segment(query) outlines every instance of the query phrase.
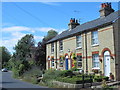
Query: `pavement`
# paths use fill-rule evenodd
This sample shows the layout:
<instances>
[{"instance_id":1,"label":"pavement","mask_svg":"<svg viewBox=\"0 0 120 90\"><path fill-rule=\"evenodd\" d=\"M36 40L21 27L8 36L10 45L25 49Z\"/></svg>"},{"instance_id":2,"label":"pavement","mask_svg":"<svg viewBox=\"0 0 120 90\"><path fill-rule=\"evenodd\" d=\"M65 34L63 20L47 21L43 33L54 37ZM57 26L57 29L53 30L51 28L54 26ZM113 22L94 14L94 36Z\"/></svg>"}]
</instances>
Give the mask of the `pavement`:
<instances>
[{"instance_id":1,"label":"pavement","mask_svg":"<svg viewBox=\"0 0 120 90\"><path fill-rule=\"evenodd\" d=\"M107 85L110 86L116 86L116 88L120 88L120 81L115 81L111 82L108 82ZM91 86L91 88L102 88L102 85L98 85L96 86Z\"/></svg>"},{"instance_id":2,"label":"pavement","mask_svg":"<svg viewBox=\"0 0 120 90\"><path fill-rule=\"evenodd\" d=\"M16 90L16 89L20 90L20 89L24 90L25 89L25 90L27 89L31 90L29 89L35 90L33 89L37 90L36 89L40 90L45 89L54 90L46 87L45 87L37 85L32 84L30 83L15 79L12 77L12 72L0 72L0 77L3 77L1 78L0 79L0 87L1 85L0 89L1 87L5 89L3 90ZM23 89L23 88L24 88L24 89Z\"/></svg>"}]
</instances>

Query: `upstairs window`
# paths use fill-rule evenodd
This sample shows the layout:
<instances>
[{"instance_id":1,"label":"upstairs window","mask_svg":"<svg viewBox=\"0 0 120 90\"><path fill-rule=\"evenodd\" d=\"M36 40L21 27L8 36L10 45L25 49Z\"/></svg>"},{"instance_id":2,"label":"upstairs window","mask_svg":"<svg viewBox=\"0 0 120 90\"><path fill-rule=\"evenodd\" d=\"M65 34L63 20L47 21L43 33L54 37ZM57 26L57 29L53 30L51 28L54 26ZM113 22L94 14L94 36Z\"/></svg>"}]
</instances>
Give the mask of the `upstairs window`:
<instances>
[{"instance_id":1,"label":"upstairs window","mask_svg":"<svg viewBox=\"0 0 120 90\"><path fill-rule=\"evenodd\" d=\"M80 36L76 36L76 42L77 48L82 47L82 39L81 34Z\"/></svg>"},{"instance_id":2,"label":"upstairs window","mask_svg":"<svg viewBox=\"0 0 120 90\"><path fill-rule=\"evenodd\" d=\"M62 51L63 49L63 41L61 41L63 40L59 41L59 50Z\"/></svg>"},{"instance_id":3,"label":"upstairs window","mask_svg":"<svg viewBox=\"0 0 120 90\"><path fill-rule=\"evenodd\" d=\"M100 68L99 61L99 54L93 54L92 57L93 64L93 68Z\"/></svg>"},{"instance_id":4,"label":"upstairs window","mask_svg":"<svg viewBox=\"0 0 120 90\"><path fill-rule=\"evenodd\" d=\"M51 43L51 52L54 53L54 43Z\"/></svg>"},{"instance_id":5,"label":"upstairs window","mask_svg":"<svg viewBox=\"0 0 120 90\"><path fill-rule=\"evenodd\" d=\"M92 34L92 45L94 45L98 44L98 31L93 31Z\"/></svg>"}]
</instances>

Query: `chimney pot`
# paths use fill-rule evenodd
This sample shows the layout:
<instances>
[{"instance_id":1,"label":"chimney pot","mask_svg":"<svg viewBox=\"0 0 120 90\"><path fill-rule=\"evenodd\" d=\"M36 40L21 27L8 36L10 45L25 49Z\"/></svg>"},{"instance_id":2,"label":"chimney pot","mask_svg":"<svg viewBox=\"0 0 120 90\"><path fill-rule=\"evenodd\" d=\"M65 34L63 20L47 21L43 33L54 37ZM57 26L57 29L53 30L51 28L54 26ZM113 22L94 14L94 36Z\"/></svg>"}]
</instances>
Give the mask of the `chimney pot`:
<instances>
[{"instance_id":1,"label":"chimney pot","mask_svg":"<svg viewBox=\"0 0 120 90\"><path fill-rule=\"evenodd\" d=\"M101 4L101 8L99 12L100 12L100 16L103 17L107 16L108 15L113 12L114 12L114 11L111 6L111 3L110 3L106 2L108 3L103 3Z\"/></svg>"},{"instance_id":2,"label":"chimney pot","mask_svg":"<svg viewBox=\"0 0 120 90\"><path fill-rule=\"evenodd\" d=\"M70 22L68 25L70 30L74 28L78 25L81 25L77 22L79 21L74 19L76 18L72 18L71 17Z\"/></svg>"}]
</instances>

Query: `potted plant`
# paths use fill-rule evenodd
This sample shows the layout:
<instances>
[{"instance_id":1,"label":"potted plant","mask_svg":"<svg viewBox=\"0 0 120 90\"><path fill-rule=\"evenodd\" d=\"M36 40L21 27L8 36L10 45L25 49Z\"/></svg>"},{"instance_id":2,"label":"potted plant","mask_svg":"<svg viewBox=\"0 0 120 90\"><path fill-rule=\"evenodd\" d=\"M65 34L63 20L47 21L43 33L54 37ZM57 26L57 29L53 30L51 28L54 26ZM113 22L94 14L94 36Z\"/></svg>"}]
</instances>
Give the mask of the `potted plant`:
<instances>
[{"instance_id":1,"label":"potted plant","mask_svg":"<svg viewBox=\"0 0 120 90\"><path fill-rule=\"evenodd\" d=\"M92 70L94 73L98 73L99 71L99 69L92 69Z\"/></svg>"}]
</instances>

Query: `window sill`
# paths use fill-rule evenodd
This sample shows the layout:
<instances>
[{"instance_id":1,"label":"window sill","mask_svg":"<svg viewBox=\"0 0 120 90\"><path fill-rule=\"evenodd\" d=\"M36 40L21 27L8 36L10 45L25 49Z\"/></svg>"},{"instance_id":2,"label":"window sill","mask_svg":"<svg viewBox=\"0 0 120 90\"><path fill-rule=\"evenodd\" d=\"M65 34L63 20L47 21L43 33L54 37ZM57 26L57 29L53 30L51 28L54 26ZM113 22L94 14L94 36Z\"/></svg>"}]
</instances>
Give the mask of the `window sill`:
<instances>
[{"instance_id":1,"label":"window sill","mask_svg":"<svg viewBox=\"0 0 120 90\"><path fill-rule=\"evenodd\" d=\"M60 53L64 51L62 50L59 51Z\"/></svg>"},{"instance_id":2,"label":"window sill","mask_svg":"<svg viewBox=\"0 0 120 90\"><path fill-rule=\"evenodd\" d=\"M54 54L54 52L51 52L51 54Z\"/></svg>"},{"instance_id":3,"label":"window sill","mask_svg":"<svg viewBox=\"0 0 120 90\"><path fill-rule=\"evenodd\" d=\"M77 47L76 50L78 49L82 49L82 47Z\"/></svg>"},{"instance_id":4,"label":"window sill","mask_svg":"<svg viewBox=\"0 0 120 90\"><path fill-rule=\"evenodd\" d=\"M92 70L95 69L95 70L99 70L101 68L97 67L93 67L95 68L92 68Z\"/></svg>"},{"instance_id":5,"label":"window sill","mask_svg":"<svg viewBox=\"0 0 120 90\"><path fill-rule=\"evenodd\" d=\"M93 44L92 47L100 46L99 45L99 44Z\"/></svg>"}]
</instances>

